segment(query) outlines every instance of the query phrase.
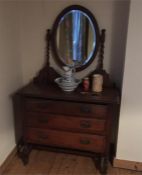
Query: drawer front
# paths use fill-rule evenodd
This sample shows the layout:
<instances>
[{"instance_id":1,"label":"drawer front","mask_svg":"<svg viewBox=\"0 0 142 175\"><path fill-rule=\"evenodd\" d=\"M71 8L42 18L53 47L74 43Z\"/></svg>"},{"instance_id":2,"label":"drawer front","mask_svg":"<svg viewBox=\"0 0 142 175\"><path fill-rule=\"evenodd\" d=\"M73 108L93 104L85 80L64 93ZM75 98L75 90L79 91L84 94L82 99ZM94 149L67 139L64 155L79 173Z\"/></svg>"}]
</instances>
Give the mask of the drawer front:
<instances>
[{"instance_id":1,"label":"drawer front","mask_svg":"<svg viewBox=\"0 0 142 175\"><path fill-rule=\"evenodd\" d=\"M25 125L28 126L39 128L43 128L56 129L69 131L78 132L93 133L97 133L104 134L105 132L105 120L101 119L96 119L88 118L86 119L82 117L75 117L59 115L58 116L53 114L39 113L29 113L31 112L27 113L27 117Z\"/></svg>"},{"instance_id":2,"label":"drawer front","mask_svg":"<svg viewBox=\"0 0 142 175\"><path fill-rule=\"evenodd\" d=\"M52 146L55 146L69 148L83 150L96 152L103 153L105 150L105 137L103 136L94 135L84 134L75 133L59 131L50 130L38 129L30 128L26 128L25 133L25 140L30 143L41 144Z\"/></svg>"},{"instance_id":3,"label":"drawer front","mask_svg":"<svg viewBox=\"0 0 142 175\"><path fill-rule=\"evenodd\" d=\"M64 114L76 116L80 116L97 117L102 118L106 117L108 108L107 105L103 105L89 104L81 103L67 102L59 101L41 100L33 99L29 99L27 100L26 101L26 110L29 111L37 111L49 113Z\"/></svg>"}]
</instances>

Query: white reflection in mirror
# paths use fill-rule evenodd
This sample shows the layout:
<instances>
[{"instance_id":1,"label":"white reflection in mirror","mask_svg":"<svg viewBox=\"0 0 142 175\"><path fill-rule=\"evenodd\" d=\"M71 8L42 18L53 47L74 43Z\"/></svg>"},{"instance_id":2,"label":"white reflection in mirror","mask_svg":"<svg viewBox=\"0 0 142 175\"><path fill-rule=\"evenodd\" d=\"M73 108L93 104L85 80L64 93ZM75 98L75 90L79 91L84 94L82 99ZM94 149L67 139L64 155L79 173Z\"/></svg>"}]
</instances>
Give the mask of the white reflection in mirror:
<instances>
[{"instance_id":1,"label":"white reflection in mirror","mask_svg":"<svg viewBox=\"0 0 142 175\"><path fill-rule=\"evenodd\" d=\"M58 54L59 54L60 58L63 62L65 64L72 67L73 66L80 67L81 65L85 65L90 59L96 46L96 33L91 20L90 19L85 13L79 10L73 10L64 15L59 23L57 31L57 38L56 38Z\"/></svg>"}]
</instances>

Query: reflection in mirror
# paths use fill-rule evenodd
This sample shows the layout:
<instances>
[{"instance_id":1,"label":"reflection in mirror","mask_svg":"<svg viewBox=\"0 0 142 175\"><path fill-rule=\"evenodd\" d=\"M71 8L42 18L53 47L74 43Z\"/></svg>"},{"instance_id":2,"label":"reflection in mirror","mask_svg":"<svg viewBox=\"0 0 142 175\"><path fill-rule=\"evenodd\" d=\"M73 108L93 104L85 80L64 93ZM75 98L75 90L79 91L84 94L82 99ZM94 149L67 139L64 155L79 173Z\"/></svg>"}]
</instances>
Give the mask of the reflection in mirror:
<instances>
[{"instance_id":1,"label":"reflection in mirror","mask_svg":"<svg viewBox=\"0 0 142 175\"><path fill-rule=\"evenodd\" d=\"M59 56L63 63L71 67L79 67L88 63L92 56L96 46L96 32L91 20L90 19L87 15L87 14L79 10L71 10L62 17L59 23L57 28L57 32L56 43Z\"/></svg>"}]
</instances>

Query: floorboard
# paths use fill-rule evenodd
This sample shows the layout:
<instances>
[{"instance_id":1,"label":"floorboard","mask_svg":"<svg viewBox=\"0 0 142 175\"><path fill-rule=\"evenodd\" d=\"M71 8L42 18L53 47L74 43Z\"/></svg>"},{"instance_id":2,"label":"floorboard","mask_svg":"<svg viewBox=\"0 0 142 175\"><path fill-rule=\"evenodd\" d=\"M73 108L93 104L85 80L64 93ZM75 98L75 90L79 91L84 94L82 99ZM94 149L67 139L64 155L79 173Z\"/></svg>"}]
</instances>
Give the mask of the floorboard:
<instances>
[{"instance_id":1,"label":"floorboard","mask_svg":"<svg viewBox=\"0 0 142 175\"><path fill-rule=\"evenodd\" d=\"M21 161L16 155L13 160L9 165L2 175L51 175L100 175L100 173L96 169L94 165L94 163L91 158L69 154L51 152L38 150L33 150L30 155L30 160L28 165L24 166ZM113 168L110 164L108 170L108 175L142 175L142 172L138 172L124 169L114 168Z\"/></svg>"}]
</instances>

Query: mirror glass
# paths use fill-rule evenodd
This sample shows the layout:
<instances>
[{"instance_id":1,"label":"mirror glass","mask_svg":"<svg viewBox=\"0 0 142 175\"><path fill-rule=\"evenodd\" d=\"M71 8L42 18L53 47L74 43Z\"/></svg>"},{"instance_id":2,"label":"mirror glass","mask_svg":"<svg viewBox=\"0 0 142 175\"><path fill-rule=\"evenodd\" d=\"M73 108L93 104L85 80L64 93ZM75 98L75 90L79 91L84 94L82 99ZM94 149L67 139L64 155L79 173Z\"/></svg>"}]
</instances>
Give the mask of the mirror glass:
<instances>
[{"instance_id":1,"label":"mirror glass","mask_svg":"<svg viewBox=\"0 0 142 175\"><path fill-rule=\"evenodd\" d=\"M92 56L95 48L96 46L96 32L91 20L90 19L87 14L79 10L71 10L62 17L58 25L56 39L57 51L61 60L64 64L69 66L71 67L76 66L74 67L79 67L88 63Z\"/></svg>"},{"instance_id":2,"label":"mirror glass","mask_svg":"<svg viewBox=\"0 0 142 175\"><path fill-rule=\"evenodd\" d=\"M89 10L82 6L78 5L71 5L63 10L57 17L53 25L52 32L51 36L52 34L51 44L54 57L57 62L60 66L68 66L72 68L76 67L76 71L80 71L84 69L91 64L93 60L94 60L98 50L99 46L100 37L99 32L99 28L96 20L92 13Z\"/></svg>"}]
</instances>

